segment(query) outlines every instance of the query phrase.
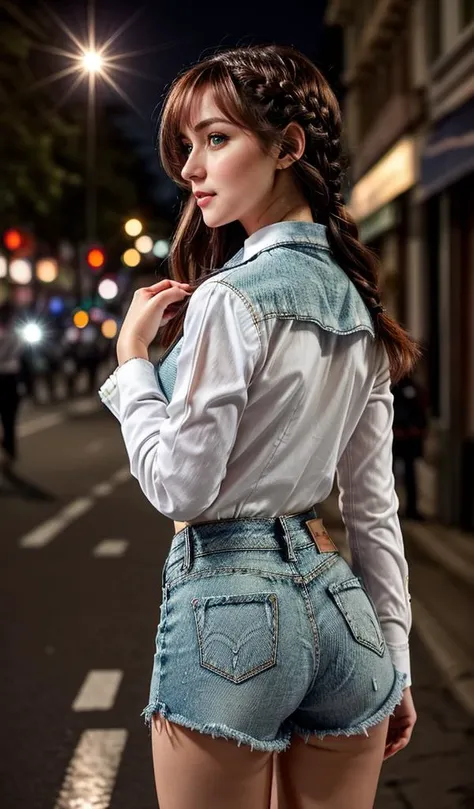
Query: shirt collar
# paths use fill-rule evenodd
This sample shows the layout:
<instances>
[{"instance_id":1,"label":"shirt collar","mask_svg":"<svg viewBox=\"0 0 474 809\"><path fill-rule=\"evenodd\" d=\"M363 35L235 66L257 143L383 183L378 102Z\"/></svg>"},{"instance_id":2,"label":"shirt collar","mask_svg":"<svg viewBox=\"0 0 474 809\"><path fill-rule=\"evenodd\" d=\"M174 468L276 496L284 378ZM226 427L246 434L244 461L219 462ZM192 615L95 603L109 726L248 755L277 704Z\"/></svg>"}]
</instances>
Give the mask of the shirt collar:
<instances>
[{"instance_id":1,"label":"shirt collar","mask_svg":"<svg viewBox=\"0 0 474 809\"><path fill-rule=\"evenodd\" d=\"M299 243L305 243L328 248L329 246L325 226L319 223L298 221L284 221L274 223L259 229L245 240L243 247L243 254L242 261L247 261L255 254L277 243L292 241Z\"/></svg>"}]
</instances>

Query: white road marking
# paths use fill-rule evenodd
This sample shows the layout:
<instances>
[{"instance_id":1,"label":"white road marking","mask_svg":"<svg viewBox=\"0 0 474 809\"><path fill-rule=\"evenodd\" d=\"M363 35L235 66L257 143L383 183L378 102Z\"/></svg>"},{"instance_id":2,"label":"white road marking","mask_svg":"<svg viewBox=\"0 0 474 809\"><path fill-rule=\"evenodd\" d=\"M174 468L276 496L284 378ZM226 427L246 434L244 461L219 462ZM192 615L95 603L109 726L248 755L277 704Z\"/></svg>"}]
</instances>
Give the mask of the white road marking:
<instances>
[{"instance_id":1,"label":"white road marking","mask_svg":"<svg viewBox=\"0 0 474 809\"><path fill-rule=\"evenodd\" d=\"M45 545L66 527L67 522L61 514L46 521L22 537L19 541L20 547L29 548L43 547Z\"/></svg>"},{"instance_id":2,"label":"white road marking","mask_svg":"<svg viewBox=\"0 0 474 809\"><path fill-rule=\"evenodd\" d=\"M93 498L87 496L85 497L79 498L72 502L63 509L62 513L65 519L69 522L74 520L86 513L93 505Z\"/></svg>"},{"instance_id":3,"label":"white road marking","mask_svg":"<svg viewBox=\"0 0 474 809\"><path fill-rule=\"evenodd\" d=\"M99 557L116 557L124 555L129 543L127 540L119 539L107 539L100 542L95 548L92 555Z\"/></svg>"},{"instance_id":4,"label":"white road marking","mask_svg":"<svg viewBox=\"0 0 474 809\"><path fill-rule=\"evenodd\" d=\"M91 494L96 497L100 497L107 496L113 491L113 485L108 482L98 483L91 491Z\"/></svg>"},{"instance_id":5,"label":"white road marking","mask_svg":"<svg viewBox=\"0 0 474 809\"><path fill-rule=\"evenodd\" d=\"M19 541L20 546L26 548L33 548L42 547L50 542L59 533L67 526L76 519L88 511L92 507L94 502L92 498L86 497L76 499L61 510L58 515L48 520L22 537Z\"/></svg>"},{"instance_id":6,"label":"white road marking","mask_svg":"<svg viewBox=\"0 0 474 809\"><path fill-rule=\"evenodd\" d=\"M105 710L109 710L113 707L117 692L123 677L123 672L120 670L91 670L88 673L72 705L72 709L77 712L82 711Z\"/></svg>"},{"instance_id":7,"label":"white road marking","mask_svg":"<svg viewBox=\"0 0 474 809\"><path fill-rule=\"evenodd\" d=\"M111 479L115 482L119 484L119 483L123 483L129 480L131 476L130 470L128 466L125 466L120 469L113 475Z\"/></svg>"},{"instance_id":8,"label":"white road marking","mask_svg":"<svg viewBox=\"0 0 474 809\"><path fill-rule=\"evenodd\" d=\"M29 421L18 426L18 436L22 438L29 436L35 433L54 426L65 421L65 415L61 413L52 413L48 414L45 414Z\"/></svg>"},{"instance_id":9,"label":"white road marking","mask_svg":"<svg viewBox=\"0 0 474 809\"><path fill-rule=\"evenodd\" d=\"M101 497L105 492L111 493L116 485L123 482L129 478L129 472L128 467L123 467L111 477L111 481L105 481L96 485L91 491L89 496L78 498L67 505L56 515L36 527L19 539L19 545L23 548L36 548L43 547L49 543L71 523L87 512L93 507L95 502L94 491L101 486ZM107 491L106 487L110 487Z\"/></svg>"},{"instance_id":10,"label":"white road marking","mask_svg":"<svg viewBox=\"0 0 474 809\"><path fill-rule=\"evenodd\" d=\"M83 732L70 763L58 798L54 809L108 809L113 788L128 734L125 729L90 729Z\"/></svg>"}]
</instances>

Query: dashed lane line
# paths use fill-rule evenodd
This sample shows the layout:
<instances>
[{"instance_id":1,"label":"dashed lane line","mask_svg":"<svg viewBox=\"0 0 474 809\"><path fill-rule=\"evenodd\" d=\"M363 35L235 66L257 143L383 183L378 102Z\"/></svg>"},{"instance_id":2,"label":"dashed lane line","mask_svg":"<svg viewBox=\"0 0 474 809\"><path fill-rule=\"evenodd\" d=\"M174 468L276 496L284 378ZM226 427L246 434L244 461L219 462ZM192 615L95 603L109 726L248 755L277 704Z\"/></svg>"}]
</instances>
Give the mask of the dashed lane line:
<instances>
[{"instance_id":1,"label":"dashed lane line","mask_svg":"<svg viewBox=\"0 0 474 809\"><path fill-rule=\"evenodd\" d=\"M124 729L89 729L83 732L70 762L57 800L54 809L64 809L94 807L94 809L108 809L117 773L128 736L128 732Z\"/></svg>"},{"instance_id":2,"label":"dashed lane line","mask_svg":"<svg viewBox=\"0 0 474 809\"><path fill-rule=\"evenodd\" d=\"M36 527L19 539L19 543L20 547L29 549L43 547L48 544L60 533L75 520L91 509L96 501L97 495L94 496L94 490L98 487L93 487L90 494L84 497L78 498L67 505L56 515ZM111 479L112 483L108 481L102 483L102 488L106 485L110 486L109 495L116 486L128 480L130 475L128 467L124 467L115 472Z\"/></svg>"},{"instance_id":3,"label":"dashed lane line","mask_svg":"<svg viewBox=\"0 0 474 809\"><path fill-rule=\"evenodd\" d=\"M18 437L23 438L29 436L46 429L57 425L65 421L66 417L63 413L51 413L49 414L45 414L36 418L19 425L18 428Z\"/></svg>"},{"instance_id":4,"label":"dashed lane line","mask_svg":"<svg viewBox=\"0 0 474 809\"><path fill-rule=\"evenodd\" d=\"M72 705L72 709L77 712L100 710L109 710L113 707L118 690L123 677L123 671L119 670L90 670L87 675Z\"/></svg>"},{"instance_id":5,"label":"dashed lane line","mask_svg":"<svg viewBox=\"0 0 474 809\"><path fill-rule=\"evenodd\" d=\"M106 539L102 541L94 548L93 555L97 557L116 557L123 556L125 553L129 544L128 540L120 539Z\"/></svg>"}]
</instances>

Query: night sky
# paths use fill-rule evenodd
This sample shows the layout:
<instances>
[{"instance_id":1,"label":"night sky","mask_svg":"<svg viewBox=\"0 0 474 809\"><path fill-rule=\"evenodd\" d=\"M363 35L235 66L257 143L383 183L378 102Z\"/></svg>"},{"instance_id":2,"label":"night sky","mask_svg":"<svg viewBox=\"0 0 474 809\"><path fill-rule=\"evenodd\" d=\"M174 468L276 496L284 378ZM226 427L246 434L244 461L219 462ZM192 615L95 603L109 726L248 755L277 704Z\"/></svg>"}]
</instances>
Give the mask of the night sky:
<instances>
[{"instance_id":1,"label":"night sky","mask_svg":"<svg viewBox=\"0 0 474 809\"><path fill-rule=\"evenodd\" d=\"M167 86L181 69L210 53L213 49L237 45L274 42L293 45L301 50L321 68L333 85L337 85L340 64L338 32L323 28L323 17L326 0L315 0L310 4L294 3L278 12L276 2L251 2L247 0L236 2L207 3L190 0L168 0L163 4L150 0L137 4L123 0L95 0L97 41L102 42L130 19L130 24L112 45L109 54L145 50L149 52L122 60L121 64L130 67L148 78L115 71L114 77L139 110L140 115L130 110L127 127L137 140L160 181L157 185L157 199L168 205L177 196L174 186L163 177L153 147L153 135L161 101ZM81 41L85 40L87 2L75 0L48 0L48 5L54 9ZM58 28L56 43L69 49L71 42ZM61 69L67 63L58 55L54 69ZM107 99L109 91L102 90L99 98Z\"/></svg>"}]
</instances>

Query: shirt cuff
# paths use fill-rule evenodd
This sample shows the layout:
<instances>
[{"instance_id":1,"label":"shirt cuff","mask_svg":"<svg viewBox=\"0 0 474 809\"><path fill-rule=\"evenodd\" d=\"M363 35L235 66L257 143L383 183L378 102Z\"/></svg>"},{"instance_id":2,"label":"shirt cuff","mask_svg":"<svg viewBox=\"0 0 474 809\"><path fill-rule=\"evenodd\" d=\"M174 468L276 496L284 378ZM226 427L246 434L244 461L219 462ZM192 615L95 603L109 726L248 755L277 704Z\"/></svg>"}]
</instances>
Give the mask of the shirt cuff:
<instances>
[{"instance_id":1,"label":"shirt cuff","mask_svg":"<svg viewBox=\"0 0 474 809\"><path fill-rule=\"evenodd\" d=\"M410 651L408 647L401 649L388 646L392 662L395 667L398 671L406 674L405 688L412 685L411 674Z\"/></svg>"},{"instance_id":2,"label":"shirt cuff","mask_svg":"<svg viewBox=\"0 0 474 809\"><path fill-rule=\"evenodd\" d=\"M98 394L101 401L112 413L117 418L119 418L119 393L115 374L115 370L104 382L98 391Z\"/></svg>"}]
</instances>

